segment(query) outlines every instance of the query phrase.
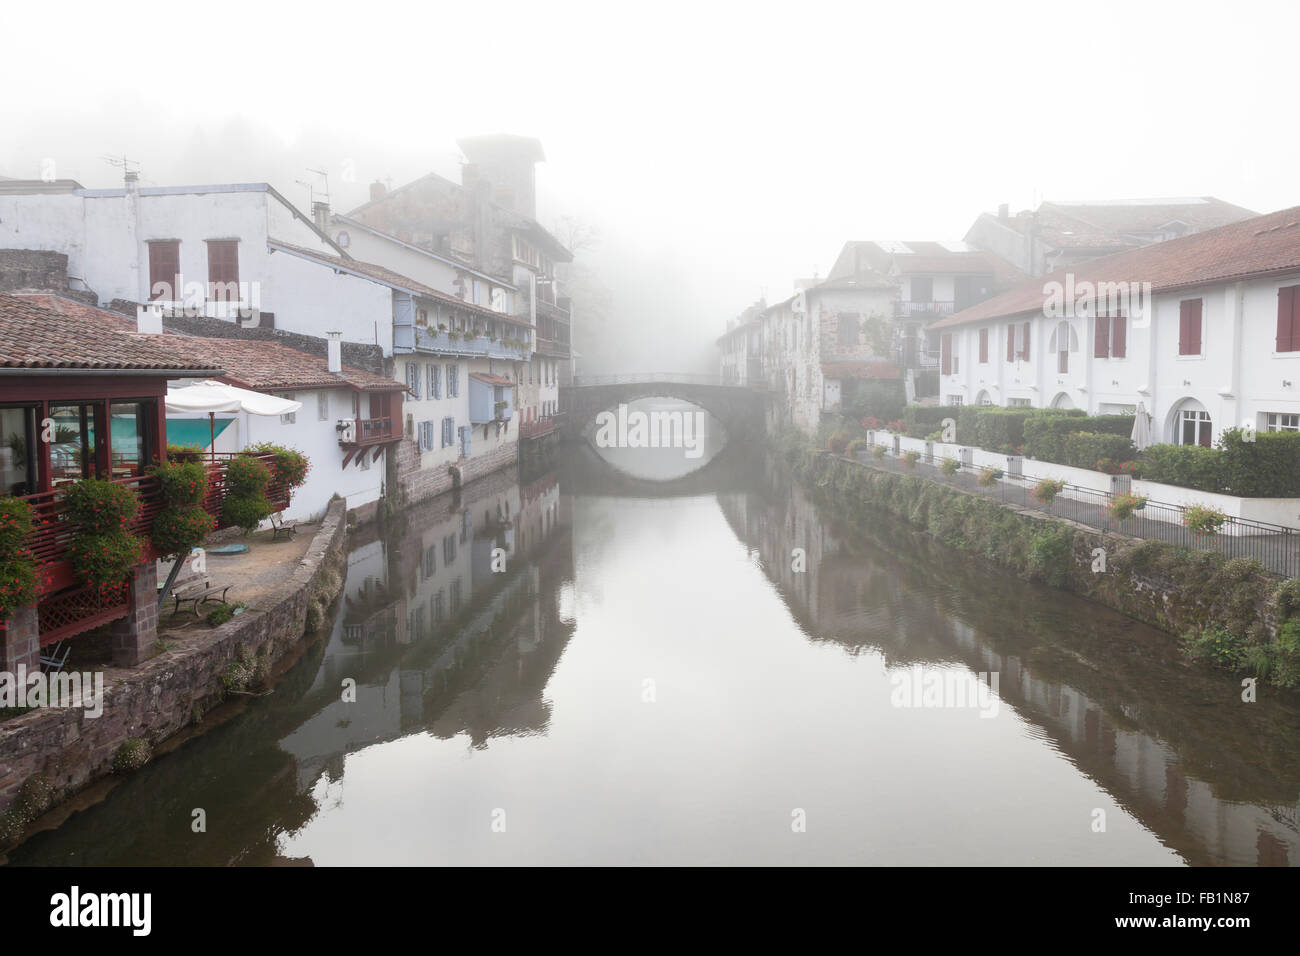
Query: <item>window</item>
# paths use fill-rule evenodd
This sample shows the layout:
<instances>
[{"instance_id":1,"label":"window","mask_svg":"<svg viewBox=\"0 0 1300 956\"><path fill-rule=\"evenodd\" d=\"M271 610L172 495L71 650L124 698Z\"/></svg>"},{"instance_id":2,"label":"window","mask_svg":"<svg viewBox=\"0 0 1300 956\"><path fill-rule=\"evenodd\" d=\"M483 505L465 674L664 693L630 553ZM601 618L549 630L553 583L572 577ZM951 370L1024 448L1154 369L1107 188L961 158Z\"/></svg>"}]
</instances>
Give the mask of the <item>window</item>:
<instances>
[{"instance_id":1,"label":"window","mask_svg":"<svg viewBox=\"0 0 1300 956\"><path fill-rule=\"evenodd\" d=\"M292 425L296 423L296 412L291 412L280 415L280 421L282 425ZM295 400L295 393L282 393L280 397L290 401Z\"/></svg>"},{"instance_id":2,"label":"window","mask_svg":"<svg viewBox=\"0 0 1300 956\"><path fill-rule=\"evenodd\" d=\"M1069 356L1071 340L1071 330L1067 322L1059 322L1056 331L1056 349L1058 369L1058 373L1063 374L1068 373L1069 367Z\"/></svg>"},{"instance_id":3,"label":"window","mask_svg":"<svg viewBox=\"0 0 1300 956\"><path fill-rule=\"evenodd\" d=\"M446 371L447 395L451 398L456 398L459 394L459 369L457 364L453 363L448 363Z\"/></svg>"},{"instance_id":4,"label":"window","mask_svg":"<svg viewBox=\"0 0 1300 956\"><path fill-rule=\"evenodd\" d=\"M39 432L37 428L38 408L30 406L0 408L0 434L4 441L4 446L0 448L0 494L20 496L35 493L38 489L37 456L26 451L37 447Z\"/></svg>"},{"instance_id":5,"label":"window","mask_svg":"<svg viewBox=\"0 0 1300 956\"><path fill-rule=\"evenodd\" d=\"M423 551L421 567L422 578L427 580L435 575L437 567L436 557L437 549L436 545L431 545Z\"/></svg>"},{"instance_id":6,"label":"window","mask_svg":"<svg viewBox=\"0 0 1300 956\"><path fill-rule=\"evenodd\" d=\"M419 364L409 360L406 364L406 383L414 399L419 400L421 397L421 373Z\"/></svg>"},{"instance_id":7,"label":"window","mask_svg":"<svg viewBox=\"0 0 1300 956\"><path fill-rule=\"evenodd\" d=\"M456 537L452 534L443 537L443 561L444 567L448 567L455 562L457 550ZM459 602L453 599L453 611Z\"/></svg>"},{"instance_id":8,"label":"window","mask_svg":"<svg viewBox=\"0 0 1300 956\"><path fill-rule=\"evenodd\" d=\"M179 258L179 241L174 241L149 241L150 300L180 301L182 287Z\"/></svg>"},{"instance_id":9,"label":"window","mask_svg":"<svg viewBox=\"0 0 1300 956\"><path fill-rule=\"evenodd\" d=\"M1211 447L1212 439L1212 422L1208 412L1199 410L1186 409L1181 412L1181 428L1178 442L1183 445L1200 445L1204 447Z\"/></svg>"},{"instance_id":10,"label":"window","mask_svg":"<svg viewBox=\"0 0 1300 956\"><path fill-rule=\"evenodd\" d=\"M986 327L979 330L979 364L988 364L989 338L989 331Z\"/></svg>"},{"instance_id":11,"label":"window","mask_svg":"<svg viewBox=\"0 0 1300 956\"><path fill-rule=\"evenodd\" d=\"M854 346L858 344L859 334L859 313L839 313L838 318L838 345L843 346Z\"/></svg>"},{"instance_id":12,"label":"window","mask_svg":"<svg viewBox=\"0 0 1300 956\"><path fill-rule=\"evenodd\" d=\"M427 367L428 385L428 397L436 400L441 398L441 366L437 364L429 364Z\"/></svg>"},{"instance_id":13,"label":"window","mask_svg":"<svg viewBox=\"0 0 1300 956\"><path fill-rule=\"evenodd\" d=\"M1029 361L1031 356L1030 351L1030 322L1025 322L1021 324L1018 335L1020 345L1019 358L1024 361Z\"/></svg>"},{"instance_id":14,"label":"window","mask_svg":"<svg viewBox=\"0 0 1300 956\"><path fill-rule=\"evenodd\" d=\"M1278 308L1276 352L1289 352L1300 351L1300 286L1290 286L1278 289Z\"/></svg>"},{"instance_id":15,"label":"window","mask_svg":"<svg viewBox=\"0 0 1300 956\"><path fill-rule=\"evenodd\" d=\"M451 417L445 417L442 421L442 426L441 447L445 448L454 444L454 419Z\"/></svg>"},{"instance_id":16,"label":"window","mask_svg":"<svg viewBox=\"0 0 1300 956\"><path fill-rule=\"evenodd\" d=\"M952 406L959 406L963 405L963 398L959 395L948 395L944 404Z\"/></svg>"},{"instance_id":17,"label":"window","mask_svg":"<svg viewBox=\"0 0 1300 956\"><path fill-rule=\"evenodd\" d=\"M326 421L330 419L329 394L326 390L317 391L318 421Z\"/></svg>"},{"instance_id":18,"label":"window","mask_svg":"<svg viewBox=\"0 0 1300 956\"><path fill-rule=\"evenodd\" d=\"M1179 355L1202 355L1202 300L1198 298L1180 301L1180 308Z\"/></svg>"},{"instance_id":19,"label":"window","mask_svg":"<svg viewBox=\"0 0 1300 956\"><path fill-rule=\"evenodd\" d=\"M239 301L240 297L238 290L239 273L238 268L238 242L233 240L207 240L209 299L216 301Z\"/></svg>"},{"instance_id":20,"label":"window","mask_svg":"<svg viewBox=\"0 0 1300 956\"><path fill-rule=\"evenodd\" d=\"M1266 432L1300 431L1300 414L1280 413L1267 413L1265 417L1266 421Z\"/></svg>"},{"instance_id":21,"label":"window","mask_svg":"<svg viewBox=\"0 0 1300 956\"><path fill-rule=\"evenodd\" d=\"M1008 399L1008 406L1013 407L1028 407L1032 405L1031 399L1014 397Z\"/></svg>"}]
</instances>

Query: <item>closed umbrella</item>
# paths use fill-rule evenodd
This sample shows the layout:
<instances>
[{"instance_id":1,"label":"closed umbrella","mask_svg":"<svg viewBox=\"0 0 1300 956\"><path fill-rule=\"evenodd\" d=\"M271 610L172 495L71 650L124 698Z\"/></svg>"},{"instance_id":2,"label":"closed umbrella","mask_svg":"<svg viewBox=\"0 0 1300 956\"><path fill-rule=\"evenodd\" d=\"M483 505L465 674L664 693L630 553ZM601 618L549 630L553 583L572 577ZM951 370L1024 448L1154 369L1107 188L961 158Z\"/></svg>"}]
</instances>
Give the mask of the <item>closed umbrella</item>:
<instances>
[{"instance_id":1,"label":"closed umbrella","mask_svg":"<svg viewBox=\"0 0 1300 956\"><path fill-rule=\"evenodd\" d=\"M1136 409L1135 418L1131 438L1137 450L1141 451L1152 444L1151 427L1151 418L1145 409L1144 403L1139 402Z\"/></svg>"},{"instance_id":2,"label":"closed umbrella","mask_svg":"<svg viewBox=\"0 0 1300 956\"><path fill-rule=\"evenodd\" d=\"M181 413L209 413L212 442L215 443L215 416L217 412L233 412L240 411L259 416L276 416L295 412L302 408L302 403L230 385L213 380L205 380L192 385L168 390L165 401L166 411ZM211 453L215 459L215 447Z\"/></svg>"}]
</instances>

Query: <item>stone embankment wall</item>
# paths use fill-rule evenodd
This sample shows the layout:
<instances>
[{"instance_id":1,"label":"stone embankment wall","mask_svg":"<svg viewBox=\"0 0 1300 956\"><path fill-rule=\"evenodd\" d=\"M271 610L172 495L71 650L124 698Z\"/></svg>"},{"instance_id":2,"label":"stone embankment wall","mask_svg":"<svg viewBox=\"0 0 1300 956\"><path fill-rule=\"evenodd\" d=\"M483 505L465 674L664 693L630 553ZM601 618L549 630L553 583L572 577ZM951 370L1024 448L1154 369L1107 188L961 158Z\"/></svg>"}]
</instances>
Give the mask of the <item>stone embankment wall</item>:
<instances>
[{"instance_id":1,"label":"stone embankment wall","mask_svg":"<svg viewBox=\"0 0 1300 956\"><path fill-rule=\"evenodd\" d=\"M27 820L114 770L114 761L123 750L147 754L150 748L194 723L232 692L252 687L269 677L276 662L297 647L303 636L327 619L326 611L342 587L346 569L346 501L333 500L297 570L279 590L217 628L151 658L105 683L102 716L91 718L84 709L38 709L0 723L0 848L18 837Z\"/></svg>"}]
</instances>

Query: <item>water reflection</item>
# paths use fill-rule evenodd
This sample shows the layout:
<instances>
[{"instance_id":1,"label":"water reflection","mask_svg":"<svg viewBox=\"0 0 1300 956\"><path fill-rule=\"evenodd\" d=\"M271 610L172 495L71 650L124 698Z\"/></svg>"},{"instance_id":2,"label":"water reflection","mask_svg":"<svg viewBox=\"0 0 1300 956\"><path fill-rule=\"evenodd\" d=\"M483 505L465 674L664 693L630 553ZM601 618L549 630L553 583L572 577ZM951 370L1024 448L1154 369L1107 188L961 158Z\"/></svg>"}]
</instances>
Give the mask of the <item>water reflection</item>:
<instances>
[{"instance_id":1,"label":"water reflection","mask_svg":"<svg viewBox=\"0 0 1300 956\"><path fill-rule=\"evenodd\" d=\"M681 479L706 467L727 444L726 430L720 421L709 412L688 402L669 398L645 398L626 403L599 415L590 425L588 439L597 456L619 472L636 479L665 482Z\"/></svg>"},{"instance_id":2,"label":"water reflection","mask_svg":"<svg viewBox=\"0 0 1300 956\"><path fill-rule=\"evenodd\" d=\"M1239 705L1235 681L1183 668L1165 636L1088 603L1015 581L883 518L861 523L814 503L777 468L729 448L712 467L678 482L642 484L571 453L564 473L522 481L501 473L353 538L345 588L328 637L308 648L268 697L239 703L230 719L125 780L102 801L14 851L12 863L875 863L1293 864L1300 856L1297 816L1300 711L1292 701ZM950 709L901 709L890 706L891 674L914 665L1000 674L1001 711L995 720ZM207 811L208 833L189 830L195 806ZM1090 829L1097 809L1106 811L1106 833ZM791 828L796 811L808 821L804 833ZM356 681L355 702L344 702L347 681Z\"/></svg>"}]
</instances>

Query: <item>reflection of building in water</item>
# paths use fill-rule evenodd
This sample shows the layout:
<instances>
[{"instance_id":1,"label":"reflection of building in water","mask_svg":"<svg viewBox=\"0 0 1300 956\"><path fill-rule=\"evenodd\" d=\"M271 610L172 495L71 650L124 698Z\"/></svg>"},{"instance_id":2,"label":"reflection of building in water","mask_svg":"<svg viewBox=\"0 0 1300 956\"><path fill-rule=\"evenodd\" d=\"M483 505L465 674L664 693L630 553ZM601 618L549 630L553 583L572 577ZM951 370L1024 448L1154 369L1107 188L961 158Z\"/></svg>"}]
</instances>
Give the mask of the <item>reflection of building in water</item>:
<instances>
[{"instance_id":1,"label":"reflection of building in water","mask_svg":"<svg viewBox=\"0 0 1300 956\"><path fill-rule=\"evenodd\" d=\"M573 628L559 621L556 595L572 574L571 511L553 476L520 487L509 474L499 473L469 485L458 499L446 496L419 505L400 516L387 537L354 546L341 607L310 694L327 691L329 702L285 737L280 745L299 759L299 786L309 787L336 756L425 728L445 738L465 731L479 747L493 736L544 731L550 707L540 696ZM343 701L343 681L349 677L356 682L356 702Z\"/></svg>"},{"instance_id":2,"label":"reflection of building in water","mask_svg":"<svg viewBox=\"0 0 1300 956\"><path fill-rule=\"evenodd\" d=\"M1255 753L1251 748L1260 737L1250 709L1197 708L1195 693L1170 691L1168 663L1113 648L1095 614L1043 630L1017 617L1011 593L1024 586L1018 581L996 580L993 572L912 543L912 533L895 524L869 539L865 532L833 534L798 487L771 495L719 495L721 507L737 537L760 556L765 574L776 583L792 613L813 640L836 642L855 654L870 648L892 667L927 662L999 674L999 696L1024 719L1041 728L1068 757L1159 838L1193 864L1300 865L1300 766L1285 755ZM806 572L792 571L791 550L806 549ZM1242 739L1242 753L1226 754L1222 742ZM1064 632L1061 647L1044 634ZM1224 693L1232 700L1235 685L1226 680Z\"/></svg>"}]
</instances>

